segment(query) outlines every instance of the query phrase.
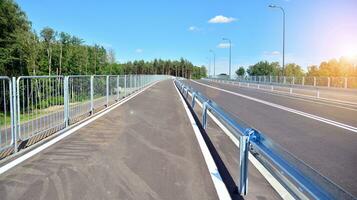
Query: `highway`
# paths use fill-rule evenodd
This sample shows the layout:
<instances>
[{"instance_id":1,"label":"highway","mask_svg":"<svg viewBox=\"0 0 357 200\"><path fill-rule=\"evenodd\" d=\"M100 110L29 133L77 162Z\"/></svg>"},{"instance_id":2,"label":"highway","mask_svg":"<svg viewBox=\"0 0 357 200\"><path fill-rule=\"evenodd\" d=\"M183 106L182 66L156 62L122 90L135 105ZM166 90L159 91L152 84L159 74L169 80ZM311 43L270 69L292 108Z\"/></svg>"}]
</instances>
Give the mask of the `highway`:
<instances>
[{"instance_id":1,"label":"highway","mask_svg":"<svg viewBox=\"0 0 357 200\"><path fill-rule=\"evenodd\" d=\"M272 139L295 156L355 196L357 196L357 176L355 175L357 168L357 107L338 105L332 103L316 101L288 96L267 93L263 91L226 84L201 80L199 81L186 81L186 83L220 105L223 109L229 113L237 120L243 121L266 135Z\"/></svg>"}]
</instances>

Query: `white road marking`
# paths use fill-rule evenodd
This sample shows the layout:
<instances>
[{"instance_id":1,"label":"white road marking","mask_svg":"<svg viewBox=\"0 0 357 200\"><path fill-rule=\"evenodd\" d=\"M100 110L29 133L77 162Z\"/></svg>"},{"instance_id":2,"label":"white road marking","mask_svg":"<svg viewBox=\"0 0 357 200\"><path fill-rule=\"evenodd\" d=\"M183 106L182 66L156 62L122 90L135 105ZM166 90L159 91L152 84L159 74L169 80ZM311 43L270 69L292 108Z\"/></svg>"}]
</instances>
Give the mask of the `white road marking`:
<instances>
[{"instance_id":1,"label":"white road marking","mask_svg":"<svg viewBox=\"0 0 357 200\"><path fill-rule=\"evenodd\" d=\"M294 199L293 197L284 187L257 159L249 152L249 156L248 157L250 161L253 165L262 175L268 182L273 188L282 198L283 199ZM239 140L221 123L208 109L207 113L210 118L220 127L223 131L232 141L239 149ZM201 103L196 98L195 101L201 108L203 107ZM191 93L188 94L192 97Z\"/></svg>"},{"instance_id":2,"label":"white road marking","mask_svg":"<svg viewBox=\"0 0 357 200\"><path fill-rule=\"evenodd\" d=\"M174 83L177 92L178 94L179 95L191 124L197 140L206 163L209 172L214 185L218 196L220 200L226 200L231 199L230 195L220 175L217 167L204 140L198 127L191 113L182 96L177 88L175 84Z\"/></svg>"},{"instance_id":3,"label":"white road marking","mask_svg":"<svg viewBox=\"0 0 357 200\"><path fill-rule=\"evenodd\" d=\"M346 105L347 101L346 103L334 102L332 102L328 103L328 101L323 99L323 98L318 99L318 100L322 100L325 102L320 102L312 100L317 98L307 95L299 94L293 94L289 96L289 92L278 91L270 92L269 89L260 89L242 86L240 86L240 87L248 89L253 89L259 92L281 97L298 100L307 102L311 102L317 104L325 105L353 111L357 111L357 109L346 107L340 105ZM237 86L238 85L227 83L221 83L233 86ZM220 84L218 83L220 82L215 82L208 80L207 81ZM309 99L303 99L304 96ZM355 103L354 105L350 105L352 106L356 106ZM330 104L333 103L335 104ZM338 105L333 105L336 104Z\"/></svg>"},{"instance_id":4,"label":"white road marking","mask_svg":"<svg viewBox=\"0 0 357 200\"><path fill-rule=\"evenodd\" d=\"M116 104L104 111L99 114L98 114L71 129L61 134L53 139L34 149L14 160L1 167L0 168L0 175L4 173L14 167L28 159L37 154L68 136L82 128L113 110L131 99L135 97L149 88L157 83L158 82L154 82L142 90L135 93L133 95L123 99Z\"/></svg>"},{"instance_id":5,"label":"white road marking","mask_svg":"<svg viewBox=\"0 0 357 200\"><path fill-rule=\"evenodd\" d=\"M297 110L283 106L273 103L272 103L262 100L248 96L234 92L220 88L201 83L193 80L191 80L195 83L214 89L228 93L237 96L251 100L260 103L286 111L302 116L319 121L337 127L350 131L354 133L357 133L357 128L343 123L338 122L328 119L314 115Z\"/></svg>"}]
</instances>

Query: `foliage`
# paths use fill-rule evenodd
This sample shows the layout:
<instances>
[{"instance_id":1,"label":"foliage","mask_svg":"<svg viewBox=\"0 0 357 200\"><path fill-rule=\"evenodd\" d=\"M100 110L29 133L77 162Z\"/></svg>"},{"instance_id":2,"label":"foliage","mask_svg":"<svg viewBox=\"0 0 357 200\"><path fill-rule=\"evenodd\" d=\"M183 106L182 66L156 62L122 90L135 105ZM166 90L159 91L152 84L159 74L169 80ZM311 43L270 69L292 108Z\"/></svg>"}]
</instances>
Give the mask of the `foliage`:
<instances>
[{"instance_id":1,"label":"foliage","mask_svg":"<svg viewBox=\"0 0 357 200\"><path fill-rule=\"evenodd\" d=\"M267 61L261 61L257 63L248 67L247 73L251 76L265 76L269 75L274 76L278 76L281 70L280 66L278 62L274 62L270 63Z\"/></svg>"},{"instance_id":2,"label":"foliage","mask_svg":"<svg viewBox=\"0 0 357 200\"><path fill-rule=\"evenodd\" d=\"M235 72L237 76L244 76L245 75L245 71L244 67L238 67L240 68L235 71Z\"/></svg>"},{"instance_id":3,"label":"foliage","mask_svg":"<svg viewBox=\"0 0 357 200\"><path fill-rule=\"evenodd\" d=\"M300 77L304 76L304 72L302 68L298 65L294 63L290 63L286 65L284 70L284 74L285 76L289 76L292 77L290 76Z\"/></svg>"},{"instance_id":4,"label":"foliage","mask_svg":"<svg viewBox=\"0 0 357 200\"><path fill-rule=\"evenodd\" d=\"M198 78L205 77L207 73L205 68L195 66L190 62L182 58L176 61L156 59L153 61L145 61L141 60L120 64L115 62L115 52L111 49L106 50L103 46L97 45L87 45L81 38L62 32L58 32L49 27L45 27L39 34L31 30L31 25L25 14L13 0L0 0L0 74L9 76L32 75L46 75L109 74L165 74L179 76L183 76L189 78Z\"/></svg>"},{"instance_id":5,"label":"foliage","mask_svg":"<svg viewBox=\"0 0 357 200\"><path fill-rule=\"evenodd\" d=\"M357 62L352 59L348 59L348 58L343 57L338 60L336 59L332 59L326 62L322 62L319 67L317 66L309 66L308 69L307 75L310 76L328 76L332 77L351 76L357 76Z\"/></svg>"}]
</instances>

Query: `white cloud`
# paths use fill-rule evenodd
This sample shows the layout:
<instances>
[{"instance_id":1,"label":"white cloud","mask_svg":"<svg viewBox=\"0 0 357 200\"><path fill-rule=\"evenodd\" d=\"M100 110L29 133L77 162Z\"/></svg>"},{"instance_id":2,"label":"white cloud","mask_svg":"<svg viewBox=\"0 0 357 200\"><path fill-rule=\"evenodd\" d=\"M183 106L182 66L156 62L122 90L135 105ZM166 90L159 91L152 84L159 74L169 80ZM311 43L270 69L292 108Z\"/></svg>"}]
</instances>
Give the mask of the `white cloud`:
<instances>
[{"instance_id":1,"label":"white cloud","mask_svg":"<svg viewBox=\"0 0 357 200\"><path fill-rule=\"evenodd\" d=\"M237 20L238 19L236 19L232 17L226 17L222 15L218 15L212 18L207 22L212 23L230 23Z\"/></svg>"},{"instance_id":2,"label":"white cloud","mask_svg":"<svg viewBox=\"0 0 357 200\"><path fill-rule=\"evenodd\" d=\"M230 46L230 44L228 43L221 43L217 45L217 48L229 48ZM233 45L232 44L232 46L233 46Z\"/></svg>"},{"instance_id":3,"label":"white cloud","mask_svg":"<svg viewBox=\"0 0 357 200\"><path fill-rule=\"evenodd\" d=\"M201 30L197 27L195 26L190 26L188 29L188 30L193 32Z\"/></svg>"},{"instance_id":4,"label":"white cloud","mask_svg":"<svg viewBox=\"0 0 357 200\"><path fill-rule=\"evenodd\" d=\"M266 51L265 50L264 55L269 56L275 56L280 55L280 52L279 51L275 51L269 52L270 51Z\"/></svg>"},{"instance_id":5,"label":"white cloud","mask_svg":"<svg viewBox=\"0 0 357 200\"><path fill-rule=\"evenodd\" d=\"M135 52L138 53L143 53L144 50L139 48L140 49L136 49Z\"/></svg>"}]
</instances>

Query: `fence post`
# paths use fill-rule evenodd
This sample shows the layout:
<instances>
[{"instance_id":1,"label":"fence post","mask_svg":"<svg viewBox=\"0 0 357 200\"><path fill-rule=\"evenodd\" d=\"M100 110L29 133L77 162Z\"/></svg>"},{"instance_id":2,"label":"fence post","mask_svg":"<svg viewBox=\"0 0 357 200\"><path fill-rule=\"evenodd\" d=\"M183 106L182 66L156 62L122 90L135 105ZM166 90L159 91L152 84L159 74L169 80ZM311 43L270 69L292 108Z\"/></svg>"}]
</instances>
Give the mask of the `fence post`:
<instances>
[{"instance_id":1,"label":"fence post","mask_svg":"<svg viewBox=\"0 0 357 200\"><path fill-rule=\"evenodd\" d=\"M248 166L249 162L248 158L249 154L249 136L240 136L239 144L241 145L239 146L240 152L240 176L239 193L242 195L246 195L248 191Z\"/></svg>"},{"instance_id":2,"label":"fence post","mask_svg":"<svg viewBox=\"0 0 357 200\"><path fill-rule=\"evenodd\" d=\"M64 78L64 122L66 127L68 127L69 123L69 78L70 77L66 76Z\"/></svg>"},{"instance_id":3,"label":"fence post","mask_svg":"<svg viewBox=\"0 0 357 200\"><path fill-rule=\"evenodd\" d=\"M90 95L91 101L90 99L91 103L90 101L91 104L90 113L92 115L94 112L94 76L92 75L90 79Z\"/></svg>"},{"instance_id":4,"label":"fence post","mask_svg":"<svg viewBox=\"0 0 357 200\"><path fill-rule=\"evenodd\" d=\"M14 87L16 92L16 98L15 96L16 102L16 112L17 110L16 115L17 115L16 118L16 137L19 138L20 138L21 133L20 122L21 122L20 117L21 113L20 100L20 78L14 79L13 79L15 83L16 83Z\"/></svg>"},{"instance_id":5,"label":"fence post","mask_svg":"<svg viewBox=\"0 0 357 200\"><path fill-rule=\"evenodd\" d=\"M317 83L316 78L316 77L314 77L314 87L316 87L316 81Z\"/></svg>"},{"instance_id":6,"label":"fence post","mask_svg":"<svg viewBox=\"0 0 357 200\"><path fill-rule=\"evenodd\" d=\"M125 98L127 94L126 87L127 89L126 75L124 75L124 96Z\"/></svg>"},{"instance_id":7,"label":"fence post","mask_svg":"<svg viewBox=\"0 0 357 200\"><path fill-rule=\"evenodd\" d=\"M109 76L106 76L106 107L110 106L109 105Z\"/></svg>"},{"instance_id":8,"label":"fence post","mask_svg":"<svg viewBox=\"0 0 357 200\"><path fill-rule=\"evenodd\" d=\"M346 76L344 79L344 88L347 89L348 87L348 80Z\"/></svg>"},{"instance_id":9,"label":"fence post","mask_svg":"<svg viewBox=\"0 0 357 200\"><path fill-rule=\"evenodd\" d=\"M10 101L11 119L11 127L14 146L14 153L17 153L18 149L17 144L17 113L18 115L17 109L18 111L17 103L17 99L16 82L16 78L14 77L12 77L12 81L9 81L10 95Z\"/></svg>"},{"instance_id":10,"label":"fence post","mask_svg":"<svg viewBox=\"0 0 357 200\"><path fill-rule=\"evenodd\" d=\"M120 88L119 82L120 78L118 74L117 76L117 101L119 101L120 97L120 89L119 86Z\"/></svg>"},{"instance_id":11,"label":"fence post","mask_svg":"<svg viewBox=\"0 0 357 200\"><path fill-rule=\"evenodd\" d=\"M329 76L328 79L328 83L327 87L330 87L330 84L331 80Z\"/></svg>"}]
</instances>

